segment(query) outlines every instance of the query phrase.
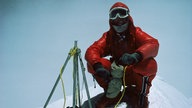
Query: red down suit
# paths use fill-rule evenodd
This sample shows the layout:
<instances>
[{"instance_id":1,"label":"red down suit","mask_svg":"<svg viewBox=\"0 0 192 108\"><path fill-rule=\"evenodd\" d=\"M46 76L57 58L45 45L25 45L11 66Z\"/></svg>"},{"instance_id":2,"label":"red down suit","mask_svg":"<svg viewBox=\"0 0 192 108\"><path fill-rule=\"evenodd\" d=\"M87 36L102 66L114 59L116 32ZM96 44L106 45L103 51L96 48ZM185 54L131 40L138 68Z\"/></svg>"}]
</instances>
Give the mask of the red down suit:
<instances>
[{"instance_id":1,"label":"red down suit","mask_svg":"<svg viewBox=\"0 0 192 108\"><path fill-rule=\"evenodd\" d=\"M91 74L95 75L95 77L100 86L104 88L105 90L107 87L107 83L104 82L101 78L97 77L97 76L93 69L93 65L96 63L100 62L104 67L110 71L111 67L111 63L114 61L118 61L121 56L125 53L127 53L131 54L136 52L142 55L142 60L136 64L128 66L127 66L126 70L125 77L126 86L134 89L133 92L137 94L139 94L143 93L148 94L151 86L151 83L156 74L157 70L157 64L154 58L155 57L156 57L158 53L159 45L158 40L154 38L140 29L141 28L133 26L133 21L130 15L128 17L129 20L129 24L127 29L124 34L126 38L123 40L119 39L109 21L110 27L109 31L103 33L102 37L96 41L87 49L85 54L85 58L87 62L88 70ZM147 78L147 88L143 88L143 83L145 78ZM111 58L109 59L105 58L107 57Z\"/></svg>"}]
</instances>

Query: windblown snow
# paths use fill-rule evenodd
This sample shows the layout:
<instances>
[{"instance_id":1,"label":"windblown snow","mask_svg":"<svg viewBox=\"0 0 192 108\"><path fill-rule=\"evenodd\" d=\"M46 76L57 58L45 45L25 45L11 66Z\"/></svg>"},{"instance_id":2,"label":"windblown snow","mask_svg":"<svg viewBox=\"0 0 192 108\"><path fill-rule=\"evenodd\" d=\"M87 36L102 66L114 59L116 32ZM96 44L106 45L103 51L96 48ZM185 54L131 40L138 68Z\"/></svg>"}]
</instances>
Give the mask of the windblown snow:
<instances>
[{"instance_id":1,"label":"windblown snow","mask_svg":"<svg viewBox=\"0 0 192 108\"><path fill-rule=\"evenodd\" d=\"M162 78L158 77L156 77L153 81L153 85L150 90L149 98L150 104L149 103L149 108L192 108L192 98L189 99L187 98L180 92L175 88L172 86L166 83ZM63 108L64 100L65 99L60 99L48 105L47 108ZM90 96L92 97L102 92L102 91L101 87L97 86L96 88L92 87L89 88ZM69 106L72 106L72 96L67 96L66 103L65 107ZM87 96L85 90L82 92L81 98L82 96L82 102L86 100L87 100ZM118 108L125 108L126 104L125 103L121 103Z\"/></svg>"}]
</instances>

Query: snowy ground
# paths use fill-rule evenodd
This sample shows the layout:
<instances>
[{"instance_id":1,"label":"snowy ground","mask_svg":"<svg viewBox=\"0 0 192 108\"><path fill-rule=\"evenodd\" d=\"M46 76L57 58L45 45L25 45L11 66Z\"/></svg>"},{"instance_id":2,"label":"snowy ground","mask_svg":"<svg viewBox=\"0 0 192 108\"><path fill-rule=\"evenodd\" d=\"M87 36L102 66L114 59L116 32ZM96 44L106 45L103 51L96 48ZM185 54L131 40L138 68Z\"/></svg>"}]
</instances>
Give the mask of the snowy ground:
<instances>
[{"instance_id":1,"label":"snowy ground","mask_svg":"<svg viewBox=\"0 0 192 108\"><path fill-rule=\"evenodd\" d=\"M149 108L192 108L192 98L188 99L180 92L170 85L168 84L159 77L156 77L153 82L153 87L152 85L151 91L149 95L149 99L150 103ZM46 108L63 108L63 99L61 99L59 100L54 102L47 106L49 107ZM97 88L91 87L89 88L90 94L91 98L92 97L102 92L102 90L98 85ZM72 96L67 96L67 99L66 106L72 106ZM85 101L87 99L85 90L84 92L83 90L82 94L83 98L82 97L82 101ZM125 105L123 105L119 108L124 108Z\"/></svg>"}]
</instances>

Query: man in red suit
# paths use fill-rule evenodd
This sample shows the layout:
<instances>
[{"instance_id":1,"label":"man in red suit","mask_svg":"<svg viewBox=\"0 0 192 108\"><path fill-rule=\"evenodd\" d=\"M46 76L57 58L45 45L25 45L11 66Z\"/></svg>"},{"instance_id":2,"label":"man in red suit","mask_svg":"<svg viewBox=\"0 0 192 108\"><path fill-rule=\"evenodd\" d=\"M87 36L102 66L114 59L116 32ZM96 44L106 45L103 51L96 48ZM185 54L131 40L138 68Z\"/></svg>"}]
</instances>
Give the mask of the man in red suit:
<instances>
[{"instance_id":1,"label":"man in red suit","mask_svg":"<svg viewBox=\"0 0 192 108\"><path fill-rule=\"evenodd\" d=\"M116 2L111 8L109 14L109 20L110 28L107 32L103 33L102 37L93 43L86 51L85 58L87 62L88 70L95 78L98 83L104 90L104 96L96 103L96 107L101 108L105 108L107 105L114 104L119 100L122 94L121 89L122 85L126 86L124 95L124 99L128 104L132 108L148 108L148 96L151 85L151 83L155 76L157 71L157 64L154 58L158 53L159 45L158 40L143 31L138 27L134 26L133 20L129 13L129 9L128 6L121 2ZM105 58L108 57L109 59Z\"/></svg>"}]
</instances>

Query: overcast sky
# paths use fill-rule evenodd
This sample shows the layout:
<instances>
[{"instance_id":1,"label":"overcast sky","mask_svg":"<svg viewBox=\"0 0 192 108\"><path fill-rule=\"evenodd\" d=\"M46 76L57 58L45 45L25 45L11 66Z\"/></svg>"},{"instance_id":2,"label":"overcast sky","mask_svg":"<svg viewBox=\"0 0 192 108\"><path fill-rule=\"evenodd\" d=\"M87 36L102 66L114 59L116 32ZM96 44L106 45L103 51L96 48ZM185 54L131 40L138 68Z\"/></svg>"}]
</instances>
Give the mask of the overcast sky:
<instances>
[{"instance_id":1,"label":"overcast sky","mask_svg":"<svg viewBox=\"0 0 192 108\"><path fill-rule=\"evenodd\" d=\"M0 108L33 108L43 106L59 74L60 69L67 57L69 51L73 46L75 40L78 40L78 46L81 50L82 57L84 60L84 54L86 50L95 40L99 39L102 34L109 29L108 16L108 12L110 8L117 0L0 0L0 86ZM192 42L192 6L192 0L160 0L162 1L154 0L137 1L133 0L122 0L130 9L130 13L133 18L135 25L141 27L141 29L159 40L160 46L159 53L156 59L158 63L158 76L162 77L166 82L172 85L180 91L187 97L192 97ZM70 60L64 72L63 77L67 95L72 95L72 60ZM63 97L61 83L59 83L51 100L52 102ZM86 75L90 87L93 83L91 75L86 71ZM83 61L85 66L87 62Z\"/></svg>"}]
</instances>

